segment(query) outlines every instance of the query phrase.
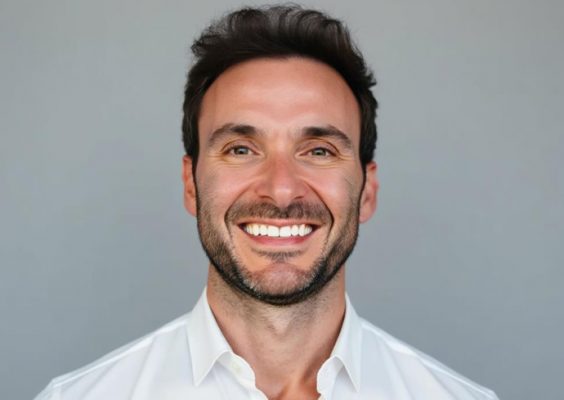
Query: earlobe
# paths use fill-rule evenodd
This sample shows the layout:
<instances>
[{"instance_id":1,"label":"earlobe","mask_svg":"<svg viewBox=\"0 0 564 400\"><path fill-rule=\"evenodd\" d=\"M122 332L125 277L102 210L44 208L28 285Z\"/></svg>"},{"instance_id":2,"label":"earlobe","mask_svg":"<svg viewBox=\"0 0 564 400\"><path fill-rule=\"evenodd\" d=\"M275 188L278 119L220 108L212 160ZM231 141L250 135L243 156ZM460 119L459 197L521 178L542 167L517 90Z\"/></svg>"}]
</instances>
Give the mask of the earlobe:
<instances>
[{"instance_id":1,"label":"earlobe","mask_svg":"<svg viewBox=\"0 0 564 400\"><path fill-rule=\"evenodd\" d=\"M377 204L377 197L379 186L379 182L377 176L377 164L372 161L365 166L366 177L363 190L361 194L359 217L359 222L363 223L369 220L376 210Z\"/></svg>"},{"instance_id":2,"label":"earlobe","mask_svg":"<svg viewBox=\"0 0 564 400\"><path fill-rule=\"evenodd\" d=\"M188 156L184 156L183 159L182 173L182 177L184 184L184 204L186 209L191 215L195 216L197 215L196 196L196 187L193 174L192 167L193 162L192 158Z\"/></svg>"}]
</instances>

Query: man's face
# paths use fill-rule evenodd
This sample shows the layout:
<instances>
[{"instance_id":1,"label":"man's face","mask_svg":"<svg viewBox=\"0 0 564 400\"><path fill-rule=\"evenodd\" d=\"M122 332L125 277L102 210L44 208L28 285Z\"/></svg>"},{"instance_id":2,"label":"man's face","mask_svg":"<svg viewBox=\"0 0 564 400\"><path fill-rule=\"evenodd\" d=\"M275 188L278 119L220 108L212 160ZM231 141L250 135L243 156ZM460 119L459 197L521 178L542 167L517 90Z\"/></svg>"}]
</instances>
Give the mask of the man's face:
<instances>
[{"instance_id":1,"label":"man's face","mask_svg":"<svg viewBox=\"0 0 564 400\"><path fill-rule=\"evenodd\" d=\"M194 183L189 158L184 159L185 203L188 211L197 216L201 241L210 261L228 284L246 294L270 304L286 305L299 302L316 293L329 282L343 264L354 246L358 231L358 224L370 218L375 208L377 184L373 162L366 169L366 181L363 187L363 173L359 157L360 121L358 104L351 90L339 74L325 64L302 58L284 59L258 59L238 64L221 74L208 90L203 99L199 119L199 153Z\"/></svg>"}]
</instances>

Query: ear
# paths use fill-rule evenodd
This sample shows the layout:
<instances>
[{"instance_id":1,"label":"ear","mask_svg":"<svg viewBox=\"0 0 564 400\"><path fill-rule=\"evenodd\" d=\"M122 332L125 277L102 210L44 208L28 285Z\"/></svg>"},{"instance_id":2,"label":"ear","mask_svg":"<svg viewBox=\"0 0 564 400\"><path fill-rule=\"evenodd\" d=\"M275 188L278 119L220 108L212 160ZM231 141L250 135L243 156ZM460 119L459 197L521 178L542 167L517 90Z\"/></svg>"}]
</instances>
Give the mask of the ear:
<instances>
[{"instance_id":1,"label":"ear","mask_svg":"<svg viewBox=\"0 0 564 400\"><path fill-rule=\"evenodd\" d=\"M182 178L184 183L184 205L186 209L191 215L195 216L197 215L196 196L196 186L194 181L194 177L192 171L192 165L193 161L191 157L185 155L183 158L182 174Z\"/></svg>"},{"instance_id":2,"label":"ear","mask_svg":"<svg viewBox=\"0 0 564 400\"><path fill-rule=\"evenodd\" d=\"M359 222L363 223L369 220L375 211L377 206L377 195L379 187L379 182L377 176L377 163L373 162L368 163L365 170L366 176L363 190L361 194L359 217Z\"/></svg>"}]
</instances>

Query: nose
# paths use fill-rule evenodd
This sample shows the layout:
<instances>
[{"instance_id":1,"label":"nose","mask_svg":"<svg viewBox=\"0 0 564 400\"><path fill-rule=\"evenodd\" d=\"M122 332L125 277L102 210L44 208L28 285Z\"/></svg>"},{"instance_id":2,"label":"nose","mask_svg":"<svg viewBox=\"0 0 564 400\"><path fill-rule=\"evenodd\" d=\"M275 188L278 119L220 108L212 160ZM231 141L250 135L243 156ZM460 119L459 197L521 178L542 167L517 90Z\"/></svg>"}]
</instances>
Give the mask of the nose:
<instances>
[{"instance_id":1,"label":"nose","mask_svg":"<svg viewBox=\"0 0 564 400\"><path fill-rule=\"evenodd\" d=\"M305 198L307 191L307 185L302 178L298 167L295 161L290 159L290 157L279 156L275 157L273 156L266 160L259 179L255 188L255 191L258 197L271 202L280 208L286 208L295 201Z\"/></svg>"}]
</instances>

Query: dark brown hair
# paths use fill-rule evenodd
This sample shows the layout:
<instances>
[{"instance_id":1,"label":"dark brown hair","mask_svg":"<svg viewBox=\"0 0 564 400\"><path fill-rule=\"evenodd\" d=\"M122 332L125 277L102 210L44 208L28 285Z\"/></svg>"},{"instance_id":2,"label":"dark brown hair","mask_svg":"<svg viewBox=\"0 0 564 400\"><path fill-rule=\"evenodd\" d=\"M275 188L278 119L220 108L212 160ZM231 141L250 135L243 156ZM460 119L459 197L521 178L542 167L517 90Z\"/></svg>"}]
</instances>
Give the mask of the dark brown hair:
<instances>
[{"instance_id":1,"label":"dark brown hair","mask_svg":"<svg viewBox=\"0 0 564 400\"><path fill-rule=\"evenodd\" d=\"M218 76L231 66L249 60L259 58L283 58L295 56L305 57L320 61L335 69L349 85L359 104L361 119L360 157L363 168L373 159L377 136L377 131L375 122L377 102L371 91L376 82L362 55L351 39L348 31L342 22L316 10L304 9L297 4L268 6L257 8L245 8L235 11L212 23L191 46L194 57L194 63L188 74L183 107L184 114L182 123L183 139L186 154L192 158L194 171L196 165L199 151L198 128L198 119L202 99L206 91Z\"/></svg>"}]
</instances>

